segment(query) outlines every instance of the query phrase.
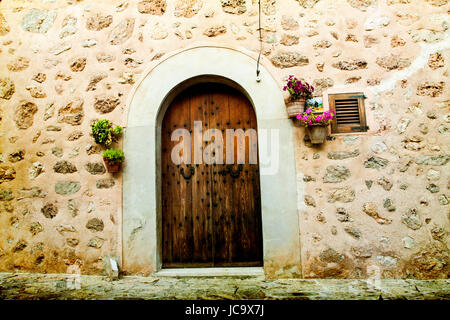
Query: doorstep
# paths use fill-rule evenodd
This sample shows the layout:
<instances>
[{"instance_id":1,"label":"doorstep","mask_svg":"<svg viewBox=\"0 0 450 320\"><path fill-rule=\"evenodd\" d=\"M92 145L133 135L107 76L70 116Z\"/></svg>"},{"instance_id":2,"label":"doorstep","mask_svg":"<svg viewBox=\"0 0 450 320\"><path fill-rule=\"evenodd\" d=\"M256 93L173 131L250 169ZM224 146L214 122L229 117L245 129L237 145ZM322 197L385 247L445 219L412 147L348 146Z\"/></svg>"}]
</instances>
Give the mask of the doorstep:
<instances>
[{"instance_id":1,"label":"doorstep","mask_svg":"<svg viewBox=\"0 0 450 320\"><path fill-rule=\"evenodd\" d=\"M159 277L247 277L264 277L264 269L261 267L220 267L214 268L172 268L162 269L154 274L154 276Z\"/></svg>"}]
</instances>

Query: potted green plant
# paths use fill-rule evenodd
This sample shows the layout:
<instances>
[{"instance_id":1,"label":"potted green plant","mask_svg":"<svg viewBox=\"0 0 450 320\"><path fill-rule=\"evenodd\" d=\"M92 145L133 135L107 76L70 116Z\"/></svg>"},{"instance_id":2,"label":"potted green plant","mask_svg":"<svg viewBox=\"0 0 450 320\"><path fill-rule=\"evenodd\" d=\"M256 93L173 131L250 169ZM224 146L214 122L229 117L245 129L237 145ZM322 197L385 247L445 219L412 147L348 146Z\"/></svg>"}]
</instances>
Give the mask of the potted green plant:
<instances>
[{"instance_id":1,"label":"potted green plant","mask_svg":"<svg viewBox=\"0 0 450 320\"><path fill-rule=\"evenodd\" d=\"M124 158L124 154L122 150L118 149L106 149L108 150L104 151L102 155L108 172L113 173L118 172L120 169L121 163L123 162Z\"/></svg>"},{"instance_id":2,"label":"potted green plant","mask_svg":"<svg viewBox=\"0 0 450 320\"><path fill-rule=\"evenodd\" d=\"M297 120L303 125L305 126L307 135L308 135L312 144L319 144L324 142L326 137L327 131L327 127L331 122L334 116L334 111L332 110L321 113L313 113L311 107L303 113L296 116Z\"/></svg>"},{"instance_id":3,"label":"potted green plant","mask_svg":"<svg viewBox=\"0 0 450 320\"><path fill-rule=\"evenodd\" d=\"M288 79L286 84L283 89L284 91L288 91L290 95L289 100L286 104L288 116L289 118L293 118L300 114L304 112L305 104L307 99L311 98L315 88L305 81L303 82L297 78L292 75L290 75Z\"/></svg>"},{"instance_id":4,"label":"potted green plant","mask_svg":"<svg viewBox=\"0 0 450 320\"><path fill-rule=\"evenodd\" d=\"M104 147L109 147L112 143L118 140L118 138L122 133L122 127L118 126L113 127L112 123L106 119L101 119L96 121L91 125L92 131L93 136L96 143L99 144L106 146Z\"/></svg>"},{"instance_id":5,"label":"potted green plant","mask_svg":"<svg viewBox=\"0 0 450 320\"><path fill-rule=\"evenodd\" d=\"M101 119L94 122L91 126L92 130L92 134L96 143L104 146L108 148L103 154L103 158L108 172L112 173L120 171L120 166L124 159L124 155L122 150L109 148L113 142L116 142L121 135L123 130L122 126L114 126L109 120L105 119Z\"/></svg>"}]
</instances>

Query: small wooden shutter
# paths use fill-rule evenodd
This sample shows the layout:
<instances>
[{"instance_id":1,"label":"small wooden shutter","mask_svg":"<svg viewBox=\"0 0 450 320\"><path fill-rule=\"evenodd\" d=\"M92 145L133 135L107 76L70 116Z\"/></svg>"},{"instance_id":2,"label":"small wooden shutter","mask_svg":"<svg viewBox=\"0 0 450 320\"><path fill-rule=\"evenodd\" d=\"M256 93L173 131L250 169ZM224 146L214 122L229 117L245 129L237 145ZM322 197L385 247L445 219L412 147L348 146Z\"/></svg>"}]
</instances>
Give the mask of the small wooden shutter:
<instances>
[{"instance_id":1,"label":"small wooden shutter","mask_svg":"<svg viewBox=\"0 0 450 320\"><path fill-rule=\"evenodd\" d=\"M329 95L329 107L335 111L335 116L332 121L331 126L331 133L338 133L361 132L367 132L364 103L364 95L361 93L347 93L345 94L333 94Z\"/></svg>"}]
</instances>

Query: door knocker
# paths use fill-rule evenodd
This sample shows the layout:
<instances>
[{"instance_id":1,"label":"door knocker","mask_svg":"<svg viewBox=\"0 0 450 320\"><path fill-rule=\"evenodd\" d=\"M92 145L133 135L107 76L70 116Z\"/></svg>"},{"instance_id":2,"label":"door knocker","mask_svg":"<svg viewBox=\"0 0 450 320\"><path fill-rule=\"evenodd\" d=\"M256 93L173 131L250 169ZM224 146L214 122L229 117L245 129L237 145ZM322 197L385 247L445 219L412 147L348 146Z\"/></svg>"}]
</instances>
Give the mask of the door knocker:
<instances>
[{"instance_id":1,"label":"door knocker","mask_svg":"<svg viewBox=\"0 0 450 320\"><path fill-rule=\"evenodd\" d=\"M242 164L238 164L237 169L238 170L234 171L233 172L232 165L230 165L228 166L228 170L230 174L231 177L235 178L239 177L240 173L243 169L243 165Z\"/></svg>"},{"instance_id":2,"label":"door knocker","mask_svg":"<svg viewBox=\"0 0 450 320\"><path fill-rule=\"evenodd\" d=\"M180 167L180 172L182 176L183 176L185 180L189 180L195 172L195 167L191 166L190 168L190 172L187 174L184 173L184 168L182 167Z\"/></svg>"}]
</instances>

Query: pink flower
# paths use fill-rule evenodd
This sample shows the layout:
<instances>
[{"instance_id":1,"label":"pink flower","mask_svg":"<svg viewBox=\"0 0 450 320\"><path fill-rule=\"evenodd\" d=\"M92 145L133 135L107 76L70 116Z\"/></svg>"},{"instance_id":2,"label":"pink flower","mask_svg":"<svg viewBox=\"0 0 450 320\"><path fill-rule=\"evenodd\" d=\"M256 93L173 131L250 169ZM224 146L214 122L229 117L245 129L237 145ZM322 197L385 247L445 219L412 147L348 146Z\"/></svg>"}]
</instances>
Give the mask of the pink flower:
<instances>
[{"instance_id":1,"label":"pink flower","mask_svg":"<svg viewBox=\"0 0 450 320\"><path fill-rule=\"evenodd\" d=\"M301 119L301 115L299 114L295 117L299 120Z\"/></svg>"},{"instance_id":2,"label":"pink flower","mask_svg":"<svg viewBox=\"0 0 450 320\"><path fill-rule=\"evenodd\" d=\"M312 112L312 109L310 108L306 110L306 113L309 114Z\"/></svg>"}]
</instances>

